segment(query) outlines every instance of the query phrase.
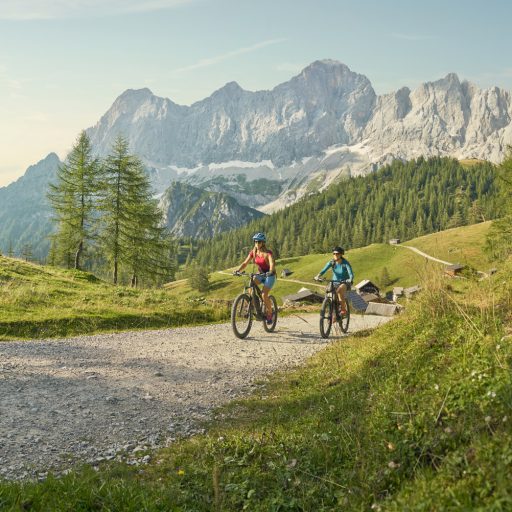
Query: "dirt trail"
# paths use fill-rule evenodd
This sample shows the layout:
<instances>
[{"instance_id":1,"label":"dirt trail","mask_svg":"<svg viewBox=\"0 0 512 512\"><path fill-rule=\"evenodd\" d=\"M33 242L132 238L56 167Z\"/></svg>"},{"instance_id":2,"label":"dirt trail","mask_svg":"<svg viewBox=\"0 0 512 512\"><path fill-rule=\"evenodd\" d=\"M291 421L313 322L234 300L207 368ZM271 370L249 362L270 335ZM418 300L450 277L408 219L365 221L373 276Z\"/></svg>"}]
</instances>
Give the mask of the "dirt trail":
<instances>
[{"instance_id":1,"label":"dirt trail","mask_svg":"<svg viewBox=\"0 0 512 512\"><path fill-rule=\"evenodd\" d=\"M259 322L254 324L250 337L244 341L234 338L229 324L223 324L155 331L143 331L76 337L67 339L20 342L0 342L0 478L44 478L48 470L62 470L81 461L95 465L105 459L127 460L131 465L150 461L150 449L171 443L179 435L191 435L198 432L200 422L208 418L213 408L251 391L256 381L276 370L296 366L327 344L318 334L318 315L308 314L279 319L277 333L266 333ZM361 317L355 316L351 320L350 332L374 327L390 319L372 316Z\"/></svg>"}]
</instances>

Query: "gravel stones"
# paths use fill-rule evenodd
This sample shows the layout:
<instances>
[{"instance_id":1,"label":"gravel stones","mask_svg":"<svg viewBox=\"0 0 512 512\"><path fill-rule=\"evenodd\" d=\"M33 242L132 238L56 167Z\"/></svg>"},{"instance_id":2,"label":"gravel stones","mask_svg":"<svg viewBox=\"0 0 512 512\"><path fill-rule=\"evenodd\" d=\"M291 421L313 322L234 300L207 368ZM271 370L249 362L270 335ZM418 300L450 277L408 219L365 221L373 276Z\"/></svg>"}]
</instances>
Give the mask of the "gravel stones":
<instances>
[{"instance_id":1,"label":"gravel stones","mask_svg":"<svg viewBox=\"0 0 512 512\"><path fill-rule=\"evenodd\" d=\"M0 479L44 479L50 470L59 474L80 463L86 462L94 466L106 460L121 460L133 465L147 464L151 459L151 450L171 444L176 438L204 432L202 425L214 408L242 395L250 393L256 381L276 370L296 366L326 345L317 333L318 315L301 315L301 319L292 316L279 320L277 333L265 333L259 323L254 326L250 337L242 342L233 336L230 324L223 324L155 331L140 331L77 337L67 339L0 343ZM359 318L353 316L351 330L364 329L378 325L383 319L376 317Z\"/></svg>"}]
</instances>

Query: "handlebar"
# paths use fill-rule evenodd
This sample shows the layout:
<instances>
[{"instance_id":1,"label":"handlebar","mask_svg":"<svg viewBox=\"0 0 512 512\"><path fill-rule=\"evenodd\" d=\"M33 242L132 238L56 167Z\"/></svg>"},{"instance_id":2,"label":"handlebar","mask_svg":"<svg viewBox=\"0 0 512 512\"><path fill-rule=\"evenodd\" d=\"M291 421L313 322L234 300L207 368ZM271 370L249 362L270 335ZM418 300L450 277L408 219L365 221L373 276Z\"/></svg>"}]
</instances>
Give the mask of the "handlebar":
<instances>
[{"instance_id":1,"label":"handlebar","mask_svg":"<svg viewBox=\"0 0 512 512\"><path fill-rule=\"evenodd\" d=\"M267 274L267 272L252 273L248 274L244 271L245 272L239 272L235 271L234 270L233 275L238 277L250 275L249 276L252 278L256 276L266 276Z\"/></svg>"}]
</instances>

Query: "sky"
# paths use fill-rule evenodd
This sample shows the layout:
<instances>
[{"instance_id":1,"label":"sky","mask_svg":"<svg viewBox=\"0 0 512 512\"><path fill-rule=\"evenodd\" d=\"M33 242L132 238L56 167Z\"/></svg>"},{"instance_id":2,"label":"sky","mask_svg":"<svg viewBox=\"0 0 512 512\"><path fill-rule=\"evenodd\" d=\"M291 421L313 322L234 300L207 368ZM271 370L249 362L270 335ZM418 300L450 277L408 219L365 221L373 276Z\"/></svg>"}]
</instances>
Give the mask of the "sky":
<instances>
[{"instance_id":1,"label":"sky","mask_svg":"<svg viewBox=\"0 0 512 512\"><path fill-rule=\"evenodd\" d=\"M334 59L367 76L379 95L405 86L414 87L423 82L437 80L451 71L483 88L497 85L512 92L512 29L512 3L508 0L431 0L424 2L413 0L44 0L0 0L0 188L17 179L27 168L53 151L64 158L81 130L94 125L124 90L149 87L155 95L169 98L178 104L189 105L208 96L228 82L236 80L244 89L252 91L270 89L294 76L310 63L319 59Z\"/></svg>"}]
</instances>

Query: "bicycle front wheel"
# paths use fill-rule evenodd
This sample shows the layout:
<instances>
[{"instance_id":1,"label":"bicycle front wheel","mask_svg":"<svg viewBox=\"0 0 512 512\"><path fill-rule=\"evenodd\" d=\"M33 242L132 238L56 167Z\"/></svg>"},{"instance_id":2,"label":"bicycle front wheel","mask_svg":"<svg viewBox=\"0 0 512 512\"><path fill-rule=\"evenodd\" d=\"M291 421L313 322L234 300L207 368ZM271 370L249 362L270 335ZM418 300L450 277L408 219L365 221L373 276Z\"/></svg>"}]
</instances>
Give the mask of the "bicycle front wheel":
<instances>
[{"instance_id":1,"label":"bicycle front wheel","mask_svg":"<svg viewBox=\"0 0 512 512\"><path fill-rule=\"evenodd\" d=\"M332 302L330 298L325 298L322 304L320 314L320 333L323 338L328 338L332 327L333 307Z\"/></svg>"},{"instance_id":2,"label":"bicycle front wheel","mask_svg":"<svg viewBox=\"0 0 512 512\"><path fill-rule=\"evenodd\" d=\"M241 294L234 301L231 312L231 323L233 331L236 337L243 339L249 334L252 324L252 306L250 297L246 294Z\"/></svg>"},{"instance_id":3,"label":"bicycle front wheel","mask_svg":"<svg viewBox=\"0 0 512 512\"><path fill-rule=\"evenodd\" d=\"M343 333L347 333L348 331L349 324L350 320L350 307L348 303L348 300L346 300L346 314L340 316L338 323L340 328Z\"/></svg>"},{"instance_id":4,"label":"bicycle front wheel","mask_svg":"<svg viewBox=\"0 0 512 512\"><path fill-rule=\"evenodd\" d=\"M278 313L277 302L274 296L270 295L269 298L271 302L272 310L272 322L271 324L267 324L266 319L266 310L265 306L263 309L264 311L263 318L263 324L265 331L269 332L273 332L275 329L277 322Z\"/></svg>"}]
</instances>

